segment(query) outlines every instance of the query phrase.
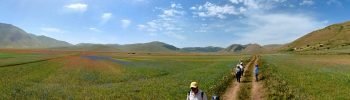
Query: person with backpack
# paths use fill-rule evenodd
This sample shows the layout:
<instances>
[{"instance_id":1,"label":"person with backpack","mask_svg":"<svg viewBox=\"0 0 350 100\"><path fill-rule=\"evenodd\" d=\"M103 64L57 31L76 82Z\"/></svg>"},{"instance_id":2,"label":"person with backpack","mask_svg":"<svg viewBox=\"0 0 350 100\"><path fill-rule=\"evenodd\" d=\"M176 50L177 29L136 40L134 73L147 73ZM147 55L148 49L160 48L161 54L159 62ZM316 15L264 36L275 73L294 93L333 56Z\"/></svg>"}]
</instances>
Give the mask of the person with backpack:
<instances>
[{"instance_id":1,"label":"person with backpack","mask_svg":"<svg viewBox=\"0 0 350 100\"><path fill-rule=\"evenodd\" d=\"M239 65L237 65L236 70L236 76L235 74L237 81L238 82L240 83L241 73L241 69Z\"/></svg>"},{"instance_id":2,"label":"person with backpack","mask_svg":"<svg viewBox=\"0 0 350 100\"><path fill-rule=\"evenodd\" d=\"M255 66L254 72L256 80L257 82L258 80L258 74L259 70L258 65L257 63Z\"/></svg>"},{"instance_id":3,"label":"person with backpack","mask_svg":"<svg viewBox=\"0 0 350 100\"><path fill-rule=\"evenodd\" d=\"M241 78L243 76L244 72L244 67L242 61L241 63L236 66L239 66L241 70L241 73L240 71L241 74Z\"/></svg>"},{"instance_id":4,"label":"person with backpack","mask_svg":"<svg viewBox=\"0 0 350 100\"><path fill-rule=\"evenodd\" d=\"M206 95L203 91L198 88L198 83L196 82L191 82L190 86L191 90L189 91L187 95L187 99L185 100L207 100L207 96Z\"/></svg>"},{"instance_id":5,"label":"person with backpack","mask_svg":"<svg viewBox=\"0 0 350 100\"><path fill-rule=\"evenodd\" d=\"M243 60L238 61L241 62L239 64L243 66Z\"/></svg>"}]
</instances>

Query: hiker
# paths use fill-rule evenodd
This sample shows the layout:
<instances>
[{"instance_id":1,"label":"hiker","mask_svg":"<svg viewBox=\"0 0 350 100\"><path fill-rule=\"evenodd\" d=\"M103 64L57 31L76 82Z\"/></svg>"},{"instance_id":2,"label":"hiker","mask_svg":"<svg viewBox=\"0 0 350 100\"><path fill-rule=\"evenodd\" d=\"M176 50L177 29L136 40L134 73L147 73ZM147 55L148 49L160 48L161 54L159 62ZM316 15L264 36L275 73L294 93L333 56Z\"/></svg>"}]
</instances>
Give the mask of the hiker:
<instances>
[{"instance_id":1,"label":"hiker","mask_svg":"<svg viewBox=\"0 0 350 100\"><path fill-rule=\"evenodd\" d=\"M237 82L241 83L240 82L241 74L241 69L237 64L236 71L236 76Z\"/></svg>"},{"instance_id":2,"label":"hiker","mask_svg":"<svg viewBox=\"0 0 350 100\"><path fill-rule=\"evenodd\" d=\"M244 73L244 66L241 64L236 65L239 66L241 70L240 74L241 74L242 77Z\"/></svg>"},{"instance_id":3,"label":"hiker","mask_svg":"<svg viewBox=\"0 0 350 100\"><path fill-rule=\"evenodd\" d=\"M185 100L207 100L207 97L205 93L198 88L198 83L196 82L191 82L190 86L191 90L189 91L187 95L187 99Z\"/></svg>"},{"instance_id":4,"label":"hiker","mask_svg":"<svg viewBox=\"0 0 350 100\"><path fill-rule=\"evenodd\" d=\"M241 59L239 64L243 66L243 61Z\"/></svg>"},{"instance_id":5,"label":"hiker","mask_svg":"<svg viewBox=\"0 0 350 100\"><path fill-rule=\"evenodd\" d=\"M258 80L258 74L259 70L258 65L257 63L255 66L254 72L256 80L257 82Z\"/></svg>"}]
</instances>

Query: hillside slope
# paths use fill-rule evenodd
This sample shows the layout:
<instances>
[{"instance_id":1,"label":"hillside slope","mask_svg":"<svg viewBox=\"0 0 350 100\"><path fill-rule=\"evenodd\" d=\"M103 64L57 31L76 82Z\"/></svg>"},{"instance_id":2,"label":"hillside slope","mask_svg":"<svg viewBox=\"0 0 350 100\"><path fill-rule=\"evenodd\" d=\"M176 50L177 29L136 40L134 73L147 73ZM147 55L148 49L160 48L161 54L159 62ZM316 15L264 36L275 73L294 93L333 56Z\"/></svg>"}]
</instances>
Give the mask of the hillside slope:
<instances>
[{"instance_id":1,"label":"hillside slope","mask_svg":"<svg viewBox=\"0 0 350 100\"><path fill-rule=\"evenodd\" d=\"M72 46L63 47L53 48L51 49L62 50L74 50L93 51L113 51L132 52L175 52L180 50L180 49L172 45L161 42L155 41L153 42L144 43L128 44L124 45L114 44L99 44L83 43Z\"/></svg>"},{"instance_id":2,"label":"hillside slope","mask_svg":"<svg viewBox=\"0 0 350 100\"><path fill-rule=\"evenodd\" d=\"M331 25L322 29L312 32L296 40L289 44L285 47L283 48L286 49L299 51L310 50L315 50L328 49L344 47L350 45L350 21L348 22L346 22L338 24Z\"/></svg>"},{"instance_id":3,"label":"hillside slope","mask_svg":"<svg viewBox=\"0 0 350 100\"><path fill-rule=\"evenodd\" d=\"M186 52L217 52L222 50L225 48L217 47L209 46L207 47L189 47L181 48L181 51Z\"/></svg>"},{"instance_id":4,"label":"hillside slope","mask_svg":"<svg viewBox=\"0 0 350 100\"><path fill-rule=\"evenodd\" d=\"M0 48L46 48L55 47L68 46L72 45L66 42L57 40L49 37L43 36L38 36L28 33L21 29L17 27L10 24L8 24L0 23Z\"/></svg>"}]
</instances>

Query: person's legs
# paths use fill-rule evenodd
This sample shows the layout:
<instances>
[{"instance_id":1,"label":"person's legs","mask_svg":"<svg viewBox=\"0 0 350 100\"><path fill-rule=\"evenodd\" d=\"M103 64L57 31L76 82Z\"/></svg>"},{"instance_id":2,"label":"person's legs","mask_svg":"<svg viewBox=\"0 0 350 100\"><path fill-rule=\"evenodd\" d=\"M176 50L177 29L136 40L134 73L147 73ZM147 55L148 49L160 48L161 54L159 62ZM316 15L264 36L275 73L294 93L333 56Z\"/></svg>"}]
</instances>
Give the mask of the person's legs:
<instances>
[{"instance_id":1,"label":"person's legs","mask_svg":"<svg viewBox=\"0 0 350 100\"><path fill-rule=\"evenodd\" d=\"M240 74L236 73L236 79L238 83L239 81L239 75Z\"/></svg>"},{"instance_id":2,"label":"person's legs","mask_svg":"<svg viewBox=\"0 0 350 100\"><path fill-rule=\"evenodd\" d=\"M256 80L257 82L258 80L258 74L255 74Z\"/></svg>"}]
</instances>

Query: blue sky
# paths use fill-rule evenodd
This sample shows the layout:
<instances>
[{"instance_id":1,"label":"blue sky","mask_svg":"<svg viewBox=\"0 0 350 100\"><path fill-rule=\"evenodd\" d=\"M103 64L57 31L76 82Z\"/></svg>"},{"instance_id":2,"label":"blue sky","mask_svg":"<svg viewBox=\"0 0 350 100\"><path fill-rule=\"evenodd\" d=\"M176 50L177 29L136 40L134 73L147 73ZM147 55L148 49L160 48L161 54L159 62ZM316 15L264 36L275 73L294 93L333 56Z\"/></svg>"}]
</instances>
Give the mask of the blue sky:
<instances>
[{"instance_id":1,"label":"blue sky","mask_svg":"<svg viewBox=\"0 0 350 100\"><path fill-rule=\"evenodd\" d=\"M331 24L347 21L350 19L350 0L205 0L112 0L0 0L0 22L12 24L21 28L30 33L38 35L43 35L75 44L82 43L96 43L109 44L114 43L121 44L140 43L154 41L162 41L180 47L213 46L225 47L234 43L239 44L256 43L264 45L267 44L281 44L290 42L314 30L319 29Z\"/></svg>"}]
</instances>

